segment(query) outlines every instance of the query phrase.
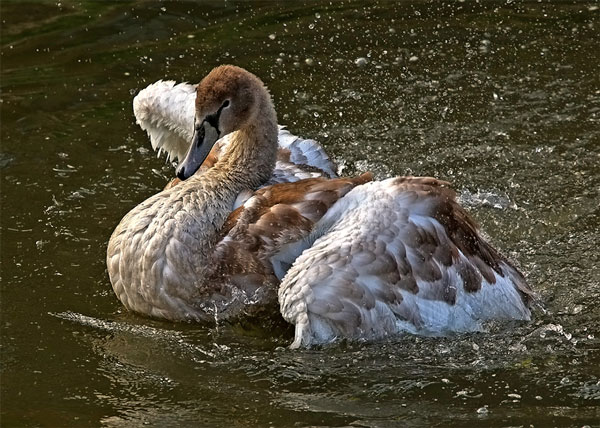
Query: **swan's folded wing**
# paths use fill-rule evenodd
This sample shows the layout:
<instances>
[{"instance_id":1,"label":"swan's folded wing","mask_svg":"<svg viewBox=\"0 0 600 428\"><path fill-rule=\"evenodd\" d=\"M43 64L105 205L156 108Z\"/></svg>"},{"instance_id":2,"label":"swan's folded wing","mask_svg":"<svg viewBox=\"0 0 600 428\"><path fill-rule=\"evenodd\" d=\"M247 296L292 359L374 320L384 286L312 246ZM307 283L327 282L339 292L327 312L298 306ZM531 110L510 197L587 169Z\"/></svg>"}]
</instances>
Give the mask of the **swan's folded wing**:
<instances>
[{"instance_id":1,"label":"swan's folded wing","mask_svg":"<svg viewBox=\"0 0 600 428\"><path fill-rule=\"evenodd\" d=\"M165 151L169 160L181 160L185 155L192 137L193 125L195 110L196 86L185 83L177 84L173 81L165 81L161 80L150 85L138 93L133 101L134 114L140 127L147 132L153 149L161 153ZM280 149L273 177L268 184L291 182L313 177L336 177L336 166L329 158L323 149L316 141L295 136L280 125L278 139ZM227 136L220 140L220 144L213 149L210 156L205 162L205 166L211 166L218 160L223 148L225 148L231 139Z\"/></svg>"},{"instance_id":2,"label":"swan's folded wing","mask_svg":"<svg viewBox=\"0 0 600 428\"><path fill-rule=\"evenodd\" d=\"M531 292L520 273L477 234L476 225L455 200L455 194L445 183L434 179L405 177L367 184L350 192L324 216L315 227L323 233L295 262L281 283L279 294L281 312L285 319L297 326L294 347L330 341L337 337L358 338L377 338L403 331L425 334L442 334L453 331L470 331L480 329L482 321L490 319L528 319L530 315L528 307Z\"/></svg>"},{"instance_id":3,"label":"swan's folded wing","mask_svg":"<svg viewBox=\"0 0 600 428\"><path fill-rule=\"evenodd\" d=\"M325 179L321 178L309 179L291 183L283 183L265 187L259 190L239 208L232 212L222 230L222 237L215 252L215 261L225 266L237 266L241 269L246 264L245 259L256 258L280 279L299 254L312 244L311 236L317 223L337 201L354 188L371 180L371 174L367 173L355 178Z\"/></svg>"}]
</instances>

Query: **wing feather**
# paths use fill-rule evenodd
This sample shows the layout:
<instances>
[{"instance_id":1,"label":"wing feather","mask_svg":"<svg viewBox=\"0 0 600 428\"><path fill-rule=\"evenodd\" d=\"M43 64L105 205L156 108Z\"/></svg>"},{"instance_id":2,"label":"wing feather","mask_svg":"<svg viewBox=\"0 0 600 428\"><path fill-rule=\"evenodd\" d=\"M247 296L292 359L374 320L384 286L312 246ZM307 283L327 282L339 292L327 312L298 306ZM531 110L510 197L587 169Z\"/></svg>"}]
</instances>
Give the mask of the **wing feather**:
<instances>
[{"instance_id":1,"label":"wing feather","mask_svg":"<svg viewBox=\"0 0 600 428\"><path fill-rule=\"evenodd\" d=\"M133 102L134 115L139 126L148 133L153 150L164 150L170 160L182 160L186 153L192 136L194 116L194 103L196 96L195 85L184 83L177 84L173 81L160 81L150 85L138 93Z\"/></svg>"},{"instance_id":2,"label":"wing feather","mask_svg":"<svg viewBox=\"0 0 600 428\"><path fill-rule=\"evenodd\" d=\"M283 183L267 186L259 190L241 206L231 213L222 229L216 259L222 254L234 251L249 259L259 260L261 264L281 278L298 255L311 244L310 237L317 222L325 215L332 205L354 188L371 180L372 176L368 173L354 178L342 178L334 179L314 178L291 183ZM324 191L328 196L320 199L315 198L315 194L323 195Z\"/></svg>"}]
</instances>

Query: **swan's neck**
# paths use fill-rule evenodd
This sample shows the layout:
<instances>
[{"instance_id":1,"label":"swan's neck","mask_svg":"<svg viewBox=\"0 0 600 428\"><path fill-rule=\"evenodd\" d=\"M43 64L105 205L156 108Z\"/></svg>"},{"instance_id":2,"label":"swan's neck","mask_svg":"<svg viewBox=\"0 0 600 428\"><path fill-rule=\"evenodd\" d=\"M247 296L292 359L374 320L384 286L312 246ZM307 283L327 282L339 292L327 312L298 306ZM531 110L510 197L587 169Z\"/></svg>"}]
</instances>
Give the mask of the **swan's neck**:
<instances>
[{"instance_id":1,"label":"swan's neck","mask_svg":"<svg viewBox=\"0 0 600 428\"><path fill-rule=\"evenodd\" d=\"M217 186L221 188L226 187L231 189L236 197L241 190L254 189L265 183L272 176L277 154L277 147L278 130L275 112L269 100L264 102L257 115L255 120L233 134L224 154L211 170L197 177L191 177L197 181L204 181L207 173L211 179L218 181Z\"/></svg>"},{"instance_id":2,"label":"swan's neck","mask_svg":"<svg viewBox=\"0 0 600 428\"><path fill-rule=\"evenodd\" d=\"M201 174L197 174L172 189L192 196L184 208L197 226L195 232L195 244L198 248L196 254L201 254L206 264L205 269L213 266L210 256L220 234L220 230L233 208L234 202L241 191L257 188L268 180L272 174L275 164L277 152L277 139L278 129L274 111L269 101L266 107L257 113L256 120L233 134L227 148L213 168ZM193 264L197 268L199 260L197 258ZM179 226L175 221L175 229Z\"/></svg>"},{"instance_id":3,"label":"swan's neck","mask_svg":"<svg viewBox=\"0 0 600 428\"><path fill-rule=\"evenodd\" d=\"M185 188L202 195L204 206L197 206L196 217L205 217L207 228L206 233L212 237L218 236L219 232L227 217L231 213L234 202L241 191L255 189L262 185L271 177L276 163L278 130L275 112L270 99L266 99L261 105L254 120L241 129L233 133L229 144L214 167L202 174L197 174L184 182ZM212 239L204 239L201 245L205 248ZM207 217L208 212L214 213Z\"/></svg>"}]
</instances>

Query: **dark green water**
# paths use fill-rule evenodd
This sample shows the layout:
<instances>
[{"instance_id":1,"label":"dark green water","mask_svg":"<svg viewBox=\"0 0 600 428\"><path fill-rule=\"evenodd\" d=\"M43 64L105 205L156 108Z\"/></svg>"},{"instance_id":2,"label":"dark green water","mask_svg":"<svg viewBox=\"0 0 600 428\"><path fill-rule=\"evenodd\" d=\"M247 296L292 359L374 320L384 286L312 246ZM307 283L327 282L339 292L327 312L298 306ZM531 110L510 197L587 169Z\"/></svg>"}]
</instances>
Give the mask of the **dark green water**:
<instances>
[{"instance_id":1,"label":"dark green water","mask_svg":"<svg viewBox=\"0 0 600 428\"><path fill-rule=\"evenodd\" d=\"M3 426L370 426L598 426L600 422L600 35L600 11L596 2L551 1L455 2L442 1L297 3L253 2L33 2L1 1L1 327L1 409ZM517 261L540 297L544 309L536 309L535 320L528 325L490 326L490 333L445 338L400 337L393 341L373 344L344 344L309 350L289 351L290 331L254 331L225 325L214 328L156 322L124 312L113 294L105 269L106 244L114 227L128 210L161 188L173 171L152 154L146 136L134 123L130 102L137 91L161 77L195 82L220 63L233 63L257 73L270 87L282 122L294 133L320 140L348 175L370 169L381 177L396 174L433 175L453 182L467 206L497 247Z\"/></svg>"}]
</instances>

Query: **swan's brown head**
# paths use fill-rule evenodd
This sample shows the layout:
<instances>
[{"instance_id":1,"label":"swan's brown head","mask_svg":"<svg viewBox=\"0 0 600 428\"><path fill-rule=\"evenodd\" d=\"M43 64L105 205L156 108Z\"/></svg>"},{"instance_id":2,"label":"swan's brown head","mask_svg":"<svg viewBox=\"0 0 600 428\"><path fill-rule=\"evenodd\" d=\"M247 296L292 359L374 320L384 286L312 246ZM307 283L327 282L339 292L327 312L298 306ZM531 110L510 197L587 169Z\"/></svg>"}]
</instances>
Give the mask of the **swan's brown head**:
<instances>
[{"instance_id":1,"label":"swan's brown head","mask_svg":"<svg viewBox=\"0 0 600 428\"><path fill-rule=\"evenodd\" d=\"M180 164L177 170L177 177L184 180L193 175L201 165L218 139L230 133L243 128L254 120L260 105L261 98L268 94L262 81L254 75L238 66L224 65L213 69L197 86L194 136L185 158Z\"/></svg>"}]
</instances>

